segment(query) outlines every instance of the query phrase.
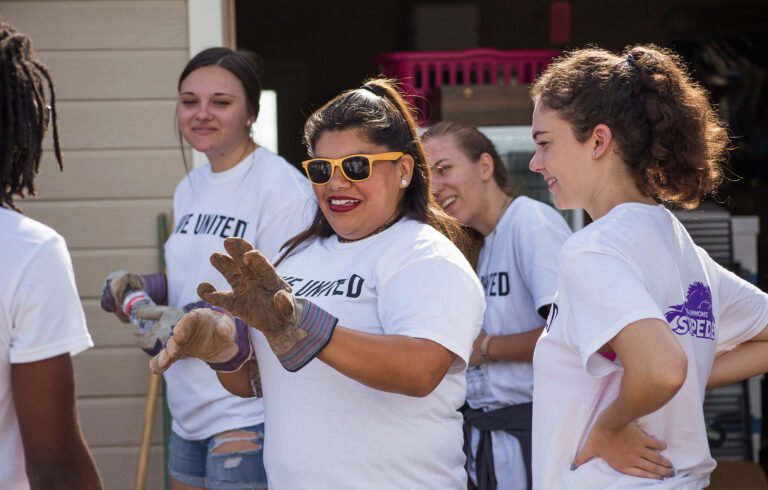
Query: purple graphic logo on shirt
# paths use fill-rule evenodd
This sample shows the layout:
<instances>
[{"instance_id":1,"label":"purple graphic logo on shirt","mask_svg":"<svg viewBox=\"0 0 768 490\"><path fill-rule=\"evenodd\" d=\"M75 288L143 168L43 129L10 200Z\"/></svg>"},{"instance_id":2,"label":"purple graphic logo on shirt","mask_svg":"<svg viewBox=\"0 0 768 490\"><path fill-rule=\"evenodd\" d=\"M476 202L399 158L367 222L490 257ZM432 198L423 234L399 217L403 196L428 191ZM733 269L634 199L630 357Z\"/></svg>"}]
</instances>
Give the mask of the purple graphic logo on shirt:
<instances>
[{"instance_id":1,"label":"purple graphic logo on shirt","mask_svg":"<svg viewBox=\"0 0 768 490\"><path fill-rule=\"evenodd\" d=\"M712 308L712 297L710 288L699 281L689 286L685 303L680 305L674 305L669 307L665 315L666 319L672 328L673 332L679 335L690 335L698 338L715 340L715 323Z\"/></svg>"}]
</instances>

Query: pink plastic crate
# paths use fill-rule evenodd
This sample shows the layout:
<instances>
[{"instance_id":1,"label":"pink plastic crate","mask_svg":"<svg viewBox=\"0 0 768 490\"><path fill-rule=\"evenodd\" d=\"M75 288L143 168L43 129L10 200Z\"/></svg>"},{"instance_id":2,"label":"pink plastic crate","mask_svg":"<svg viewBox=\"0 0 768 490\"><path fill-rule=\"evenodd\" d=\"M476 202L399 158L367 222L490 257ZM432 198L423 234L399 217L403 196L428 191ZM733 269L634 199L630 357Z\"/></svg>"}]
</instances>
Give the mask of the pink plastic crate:
<instances>
[{"instance_id":1,"label":"pink plastic crate","mask_svg":"<svg viewBox=\"0 0 768 490\"><path fill-rule=\"evenodd\" d=\"M429 51L388 53L379 56L377 60L381 73L400 80L411 104L419 110L421 124L429 119L429 100L435 88L445 85L465 85L530 84L536 77L561 52L553 50L518 50L472 49L461 51Z\"/></svg>"}]
</instances>

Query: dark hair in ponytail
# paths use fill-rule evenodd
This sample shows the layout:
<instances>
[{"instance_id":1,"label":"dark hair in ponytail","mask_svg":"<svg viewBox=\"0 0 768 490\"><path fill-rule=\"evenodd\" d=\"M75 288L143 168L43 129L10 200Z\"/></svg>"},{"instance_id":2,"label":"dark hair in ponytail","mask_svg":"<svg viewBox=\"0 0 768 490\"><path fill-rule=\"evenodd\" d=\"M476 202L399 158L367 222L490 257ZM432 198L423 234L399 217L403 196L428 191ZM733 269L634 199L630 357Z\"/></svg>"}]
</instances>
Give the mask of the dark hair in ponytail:
<instances>
[{"instance_id":1,"label":"dark hair in ponytail","mask_svg":"<svg viewBox=\"0 0 768 490\"><path fill-rule=\"evenodd\" d=\"M437 205L430 191L430 174L419 138L411 107L407 103L393 80L378 78L367 81L362 87L343 92L316 111L305 122L304 141L309 154L313 155L315 145L322 134L329 131L343 131L349 129L359 129L371 143L386 147L392 151L401 151L412 156L415 163L413 176L406 189L400 205L401 214L415 220L431 225L450 239L466 254L469 249L466 235L460 224ZM328 237L335 233L319 208L309 228L287 242L281 260L302 243L314 237Z\"/></svg>"},{"instance_id":2,"label":"dark hair in ponytail","mask_svg":"<svg viewBox=\"0 0 768 490\"><path fill-rule=\"evenodd\" d=\"M178 79L177 90L180 91L182 83L191 73L200 68L211 66L217 66L226 70L238 79L243 86L247 109L255 121L258 117L260 109L261 81L264 70L264 63L262 57L255 52L245 49L234 50L227 47L212 47L203 50L190 59L183 69ZM189 172L189 166L184 149L184 142L181 129L177 127L178 138L185 169Z\"/></svg>"},{"instance_id":3,"label":"dark hair in ponytail","mask_svg":"<svg viewBox=\"0 0 768 490\"><path fill-rule=\"evenodd\" d=\"M621 57L596 47L573 51L558 59L545 70L532 88L532 98L557 113L570 124L577 140L585 142L596 125L605 124L612 130L620 157L627 165L640 191L662 203L677 205L685 209L695 208L704 196L715 191L723 179L723 166L728 157L729 139L727 131L710 103L705 89L692 80L681 58L671 51L651 45L637 45L626 49Z\"/></svg>"},{"instance_id":4,"label":"dark hair in ponytail","mask_svg":"<svg viewBox=\"0 0 768 490\"><path fill-rule=\"evenodd\" d=\"M36 194L34 183L42 154L42 142L49 123L53 126L54 153L60 169L64 169L59 139L54 84L47 68L36 58L29 37L18 32L7 23L0 21L0 124L0 206L16 210L14 196L24 197L25 193L32 195ZM45 87L50 94L50 104L46 100Z\"/></svg>"}]
</instances>

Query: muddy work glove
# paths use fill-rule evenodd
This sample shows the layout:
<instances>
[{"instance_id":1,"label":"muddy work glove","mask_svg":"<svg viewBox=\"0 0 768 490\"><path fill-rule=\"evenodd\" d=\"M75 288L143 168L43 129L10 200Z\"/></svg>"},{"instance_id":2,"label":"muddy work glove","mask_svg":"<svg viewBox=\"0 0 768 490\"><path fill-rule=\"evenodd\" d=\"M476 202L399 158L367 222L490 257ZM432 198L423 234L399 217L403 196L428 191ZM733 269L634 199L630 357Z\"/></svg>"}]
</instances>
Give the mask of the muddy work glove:
<instances>
[{"instance_id":1,"label":"muddy work glove","mask_svg":"<svg viewBox=\"0 0 768 490\"><path fill-rule=\"evenodd\" d=\"M172 363L184 357L193 357L205 361L214 370L224 372L236 372L252 357L253 352L245 323L222 312L206 308L199 308L191 311L183 316L176 324L165 346L150 362L151 371L159 374L168 369Z\"/></svg>"},{"instance_id":2,"label":"muddy work glove","mask_svg":"<svg viewBox=\"0 0 768 490\"><path fill-rule=\"evenodd\" d=\"M291 293L291 289L261 252L255 250L247 241L232 236L223 242L228 255L216 253L211 256L211 264L224 276L233 291L217 291L211 284L203 283L198 286L198 295L207 302L224 309L243 320L248 325L261 331L284 368L292 372L298 371L315 357L329 342L338 319L314 304L304 299L296 299Z\"/></svg>"},{"instance_id":3,"label":"muddy work glove","mask_svg":"<svg viewBox=\"0 0 768 490\"><path fill-rule=\"evenodd\" d=\"M138 306L129 313L131 320L137 327L137 332L134 333L137 345L149 355L154 356L160 352L170 336L174 327L181 318L185 314L185 310L176 307L155 305Z\"/></svg>"},{"instance_id":4,"label":"muddy work glove","mask_svg":"<svg viewBox=\"0 0 768 490\"><path fill-rule=\"evenodd\" d=\"M104 282L100 304L104 311L115 314L123 323L129 323L130 319L121 307L127 294L137 290L145 290L156 304L163 304L167 302L167 281L165 275L161 273L156 274L140 275L128 272L123 269L110 273Z\"/></svg>"}]
</instances>

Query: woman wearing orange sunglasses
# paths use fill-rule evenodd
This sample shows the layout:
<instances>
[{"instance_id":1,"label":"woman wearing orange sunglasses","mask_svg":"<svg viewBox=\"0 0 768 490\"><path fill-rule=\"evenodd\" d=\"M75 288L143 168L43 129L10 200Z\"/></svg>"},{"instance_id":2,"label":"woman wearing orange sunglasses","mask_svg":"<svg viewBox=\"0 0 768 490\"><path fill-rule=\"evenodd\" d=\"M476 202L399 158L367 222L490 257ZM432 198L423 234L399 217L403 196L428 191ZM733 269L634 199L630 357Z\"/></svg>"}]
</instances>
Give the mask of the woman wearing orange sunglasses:
<instances>
[{"instance_id":1,"label":"woman wearing orange sunglasses","mask_svg":"<svg viewBox=\"0 0 768 490\"><path fill-rule=\"evenodd\" d=\"M277 270L245 241L234 237L224 241L228 254L214 254L210 260L232 286L232 292L216 291L211 285L201 284L198 291L205 300L232 313L236 318L201 308L181 319L166 347L151 363L157 372L164 369L181 356L196 356L210 363L238 368L250 359L249 326L250 338L261 369L266 415L265 463L270 489L407 488L466 489L460 408L465 396L464 372L481 323L484 306L482 289L470 265L454 243L464 246L461 226L437 206L429 191L429 172L408 105L390 81L373 79L360 88L342 93L312 115L305 125L305 142L313 159L303 162L320 206L311 226L288 243ZM254 396L247 368L218 375L224 387L241 396Z\"/></svg>"}]
</instances>

